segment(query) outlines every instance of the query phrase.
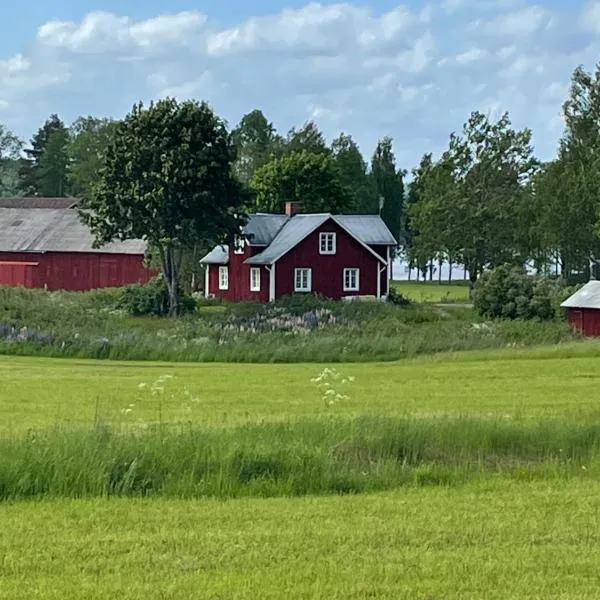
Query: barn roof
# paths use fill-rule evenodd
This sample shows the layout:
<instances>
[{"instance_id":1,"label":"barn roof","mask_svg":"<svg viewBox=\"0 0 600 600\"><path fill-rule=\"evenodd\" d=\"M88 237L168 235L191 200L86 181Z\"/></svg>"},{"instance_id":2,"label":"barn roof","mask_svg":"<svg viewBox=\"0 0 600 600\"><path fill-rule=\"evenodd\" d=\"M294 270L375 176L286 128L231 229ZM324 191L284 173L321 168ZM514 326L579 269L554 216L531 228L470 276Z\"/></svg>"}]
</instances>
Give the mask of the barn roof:
<instances>
[{"instance_id":1,"label":"barn roof","mask_svg":"<svg viewBox=\"0 0 600 600\"><path fill-rule=\"evenodd\" d=\"M73 208L78 205L78 199L71 197L37 197L0 197L0 208L43 208L50 209Z\"/></svg>"},{"instance_id":2,"label":"barn roof","mask_svg":"<svg viewBox=\"0 0 600 600\"><path fill-rule=\"evenodd\" d=\"M59 209L37 208L0 208L0 252L76 252L144 255L147 243L141 240L115 241L100 248L93 248L94 239L88 227L80 218L77 210L66 208Z\"/></svg>"},{"instance_id":3,"label":"barn roof","mask_svg":"<svg viewBox=\"0 0 600 600\"><path fill-rule=\"evenodd\" d=\"M561 307L570 308L581 308L600 309L600 281L592 280L587 283L561 304Z\"/></svg>"}]
</instances>

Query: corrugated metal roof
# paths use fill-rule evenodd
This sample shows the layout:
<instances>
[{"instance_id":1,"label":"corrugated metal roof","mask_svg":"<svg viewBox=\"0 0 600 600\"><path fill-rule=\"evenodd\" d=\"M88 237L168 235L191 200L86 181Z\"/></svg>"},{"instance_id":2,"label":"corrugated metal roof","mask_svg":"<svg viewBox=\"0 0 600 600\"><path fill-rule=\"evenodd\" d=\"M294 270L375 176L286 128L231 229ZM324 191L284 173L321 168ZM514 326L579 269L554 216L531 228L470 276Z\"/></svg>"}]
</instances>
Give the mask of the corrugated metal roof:
<instances>
[{"instance_id":1,"label":"corrugated metal roof","mask_svg":"<svg viewBox=\"0 0 600 600\"><path fill-rule=\"evenodd\" d=\"M335 220L345 227L357 238L366 244L371 245L396 245L397 242L383 220L377 215L336 215Z\"/></svg>"},{"instance_id":2,"label":"corrugated metal roof","mask_svg":"<svg viewBox=\"0 0 600 600\"><path fill-rule=\"evenodd\" d=\"M76 198L70 197L0 197L0 208L26 208L30 209L35 208L57 209L66 208L72 208L78 205L78 201Z\"/></svg>"},{"instance_id":3,"label":"corrugated metal roof","mask_svg":"<svg viewBox=\"0 0 600 600\"><path fill-rule=\"evenodd\" d=\"M200 264L227 264L229 259L229 251L227 245L219 245L214 248L200 260Z\"/></svg>"},{"instance_id":4,"label":"corrugated metal roof","mask_svg":"<svg viewBox=\"0 0 600 600\"><path fill-rule=\"evenodd\" d=\"M94 239L89 229L79 216L78 211L71 209L25 208L0 208L0 252L82 252L144 255L147 245L143 240L114 241L100 248L93 248Z\"/></svg>"},{"instance_id":5,"label":"corrugated metal roof","mask_svg":"<svg viewBox=\"0 0 600 600\"><path fill-rule=\"evenodd\" d=\"M583 308L600 309L600 281L592 280L587 283L560 305L563 307L568 308Z\"/></svg>"},{"instance_id":6,"label":"corrugated metal roof","mask_svg":"<svg viewBox=\"0 0 600 600\"><path fill-rule=\"evenodd\" d=\"M285 224L289 219L287 215L273 214L258 214L249 215L248 221L243 229L243 233L249 237L250 244L256 246L268 246L273 240Z\"/></svg>"},{"instance_id":7,"label":"corrugated metal roof","mask_svg":"<svg viewBox=\"0 0 600 600\"><path fill-rule=\"evenodd\" d=\"M275 261L295 246L317 228L332 216L328 214L312 214L308 215L296 215L288 220L284 226L269 246L264 251L259 254L247 259L246 263L251 264L269 264Z\"/></svg>"}]
</instances>

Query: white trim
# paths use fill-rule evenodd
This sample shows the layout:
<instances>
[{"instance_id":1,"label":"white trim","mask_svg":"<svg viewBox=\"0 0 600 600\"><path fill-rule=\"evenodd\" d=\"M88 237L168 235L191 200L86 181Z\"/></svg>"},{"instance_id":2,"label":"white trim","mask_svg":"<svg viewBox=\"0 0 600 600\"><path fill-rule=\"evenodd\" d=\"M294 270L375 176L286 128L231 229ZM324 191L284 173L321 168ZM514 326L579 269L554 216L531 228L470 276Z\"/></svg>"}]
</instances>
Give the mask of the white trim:
<instances>
[{"instance_id":1,"label":"white trim","mask_svg":"<svg viewBox=\"0 0 600 600\"><path fill-rule=\"evenodd\" d=\"M219 290L229 290L229 274L227 266L219 266ZM224 273L225 277L222 277Z\"/></svg>"},{"instance_id":2,"label":"white trim","mask_svg":"<svg viewBox=\"0 0 600 600\"><path fill-rule=\"evenodd\" d=\"M324 255L336 255L336 232L319 232L319 254ZM330 237L332 244L331 245L332 249L330 250L327 249L328 244L327 242ZM323 249L323 242L325 242L325 249Z\"/></svg>"},{"instance_id":3,"label":"white trim","mask_svg":"<svg viewBox=\"0 0 600 600\"><path fill-rule=\"evenodd\" d=\"M357 267L348 267L343 269L343 292L360 292L360 269ZM356 273L355 280L355 287L350 287L346 285L346 276L349 271L353 271Z\"/></svg>"},{"instance_id":4,"label":"white trim","mask_svg":"<svg viewBox=\"0 0 600 600\"><path fill-rule=\"evenodd\" d=\"M386 296L389 296L390 287L391 273L391 265L390 246L387 246L387 281L386 292Z\"/></svg>"},{"instance_id":5,"label":"white trim","mask_svg":"<svg viewBox=\"0 0 600 600\"><path fill-rule=\"evenodd\" d=\"M210 266L208 263L205 267L205 272L204 293L204 297L207 298L209 297L209 286L210 276L209 272L210 270Z\"/></svg>"},{"instance_id":6,"label":"white trim","mask_svg":"<svg viewBox=\"0 0 600 600\"><path fill-rule=\"evenodd\" d=\"M312 292L312 268L306 267L299 267L294 269L294 292ZM298 279L298 273L301 271L307 271L306 282L307 283L306 287L298 287L297 283Z\"/></svg>"},{"instance_id":7,"label":"white trim","mask_svg":"<svg viewBox=\"0 0 600 600\"><path fill-rule=\"evenodd\" d=\"M260 267L250 267L250 291L257 292L261 291L261 271ZM256 281L258 282L253 286L253 274L257 274Z\"/></svg>"},{"instance_id":8,"label":"white trim","mask_svg":"<svg viewBox=\"0 0 600 600\"><path fill-rule=\"evenodd\" d=\"M276 282L275 278L276 272L276 264L271 265L266 267L269 272L269 301L274 303L275 299L275 294L276 288L275 286Z\"/></svg>"},{"instance_id":9,"label":"white trim","mask_svg":"<svg viewBox=\"0 0 600 600\"><path fill-rule=\"evenodd\" d=\"M379 264L376 265L377 283L377 287L376 298L379 299L381 298L381 274L379 266Z\"/></svg>"}]
</instances>

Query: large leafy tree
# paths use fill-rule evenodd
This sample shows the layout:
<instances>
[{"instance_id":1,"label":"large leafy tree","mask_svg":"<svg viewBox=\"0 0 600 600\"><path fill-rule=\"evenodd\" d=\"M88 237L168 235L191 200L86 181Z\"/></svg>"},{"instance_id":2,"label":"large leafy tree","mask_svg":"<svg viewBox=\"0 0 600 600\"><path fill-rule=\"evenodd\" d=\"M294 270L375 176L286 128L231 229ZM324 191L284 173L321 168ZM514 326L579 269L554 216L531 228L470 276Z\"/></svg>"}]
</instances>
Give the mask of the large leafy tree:
<instances>
[{"instance_id":1,"label":"large leafy tree","mask_svg":"<svg viewBox=\"0 0 600 600\"><path fill-rule=\"evenodd\" d=\"M340 213L348 211L352 207L353 196L340 180L339 173L332 156L327 153L314 153L307 150L304 150L276 158L257 170L252 179L251 184L256 200L257 210L280 213L284 211L286 201L300 202L306 212L325 212Z\"/></svg>"},{"instance_id":2,"label":"large leafy tree","mask_svg":"<svg viewBox=\"0 0 600 600\"><path fill-rule=\"evenodd\" d=\"M375 191L369 178L367 164L362 155L358 146L351 136L342 133L330 144L335 166L338 170L340 181L352 198L350 211L360 213L371 213L377 204L375 197Z\"/></svg>"},{"instance_id":3,"label":"large leafy tree","mask_svg":"<svg viewBox=\"0 0 600 600\"><path fill-rule=\"evenodd\" d=\"M239 123L232 132L232 137L237 149L237 159L235 165L235 171L241 181L248 184L256 170L264 165L275 155L280 155L283 147L284 140L277 133L273 125L260 110L254 110L242 117Z\"/></svg>"},{"instance_id":4,"label":"large leafy tree","mask_svg":"<svg viewBox=\"0 0 600 600\"><path fill-rule=\"evenodd\" d=\"M441 251L450 249L467 268L471 283L475 282L483 269L508 262L523 263L526 257L526 229L529 225L529 206L531 202L531 186L538 164L533 155L530 130L513 130L507 113L494 123L480 112L473 112L463 128L462 135L451 134L448 149L429 171L420 194L419 210L412 217L418 231L418 244Z\"/></svg>"},{"instance_id":5,"label":"large leafy tree","mask_svg":"<svg viewBox=\"0 0 600 600\"><path fill-rule=\"evenodd\" d=\"M378 142L371 161L370 176L375 194L377 205L371 206L369 212L374 213L379 210L382 218L396 239L400 243L402 239L402 226L404 202L404 180L405 172L397 167L393 147L393 140L389 137L385 137Z\"/></svg>"},{"instance_id":6,"label":"large leafy tree","mask_svg":"<svg viewBox=\"0 0 600 600\"><path fill-rule=\"evenodd\" d=\"M68 153L70 162L69 177L69 186L73 195L83 197L89 195L93 184L104 161L108 148L114 137L118 122L111 119L88 116L79 118L70 126L70 139L68 147Z\"/></svg>"},{"instance_id":7,"label":"large leafy tree","mask_svg":"<svg viewBox=\"0 0 600 600\"><path fill-rule=\"evenodd\" d=\"M64 146L66 127L57 114L52 114L31 139L30 147L24 149L26 157L20 170L20 186L27 195L65 195L68 190ZM44 152L54 132L58 133L52 142L50 153L44 158ZM42 170L42 160L46 164Z\"/></svg>"},{"instance_id":8,"label":"large leafy tree","mask_svg":"<svg viewBox=\"0 0 600 600\"><path fill-rule=\"evenodd\" d=\"M97 246L115 239L145 239L157 254L169 291L170 315L179 314L180 272L185 249L197 244L213 244L231 240L243 224L247 198L243 187L234 175L235 147L224 123L207 104L188 101L180 103L168 98L145 107L138 103L117 127L89 199L84 199L82 215L95 235Z\"/></svg>"},{"instance_id":9,"label":"large leafy tree","mask_svg":"<svg viewBox=\"0 0 600 600\"><path fill-rule=\"evenodd\" d=\"M18 171L20 163L20 153L23 147L23 142L11 131L0 123L0 195L15 195L19 193Z\"/></svg>"},{"instance_id":10,"label":"large leafy tree","mask_svg":"<svg viewBox=\"0 0 600 600\"><path fill-rule=\"evenodd\" d=\"M284 152L290 154L305 151L320 154L329 154L330 150L327 145L324 135L314 121L308 121L298 128L292 128L288 133L285 141Z\"/></svg>"}]
</instances>

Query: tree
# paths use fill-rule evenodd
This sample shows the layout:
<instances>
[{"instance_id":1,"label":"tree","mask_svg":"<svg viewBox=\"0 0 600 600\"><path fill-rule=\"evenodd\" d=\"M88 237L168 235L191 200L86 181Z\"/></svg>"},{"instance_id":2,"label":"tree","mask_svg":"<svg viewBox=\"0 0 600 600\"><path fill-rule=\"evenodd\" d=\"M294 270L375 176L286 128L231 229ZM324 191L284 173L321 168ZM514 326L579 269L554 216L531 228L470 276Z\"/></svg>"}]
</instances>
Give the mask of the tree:
<instances>
[{"instance_id":1,"label":"tree","mask_svg":"<svg viewBox=\"0 0 600 600\"><path fill-rule=\"evenodd\" d=\"M236 173L242 182L247 183L251 180L256 170L265 164L275 155L277 156L281 154L284 141L277 133L273 125L260 110L254 110L242 117L239 124L232 132L232 138L237 149L237 158L235 166Z\"/></svg>"},{"instance_id":2,"label":"tree","mask_svg":"<svg viewBox=\"0 0 600 600\"><path fill-rule=\"evenodd\" d=\"M308 121L299 128L293 128L288 132L284 150L287 155L305 150L313 153L322 154L329 154L330 152L324 136L314 121Z\"/></svg>"},{"instance_id":3,"label":"tree","mask_svg":"<svg viewBox=\"0 0 600 600\"><path fill-rule=\"evenodd\" d=\"M326 212L339 213L347 211L352 205L353 197L342 184L332 156L328 154L318 153L302 150L273 160L257 170L250 184L256 196L257 210L280 213L284 211L286 201L301 203L307 212Z\"/></svg>"},{"instance_id":4,"label":"tree","mask_svg":"<svg viewBox=\"0 0 600 600\"><path fill-rule=\"evenodd\" d=\"M68 182L69 160L68 152L69 138L69 133L66 127L58 127L50 132L48 136L47 141L42 151L39 162L38 183L38 192L41 196L50 197L62 197L68 195Z\"/></svg>"},{"instance_id":5,"label":"tree","mask_svg":"<svg viewBox=\"0 0 600 600\"><path fill-rule=\"evenodd\" d=\"M368 175L366 163L356 143L351 136L342 133L331 143L331 150L341 183L352 198L350 212L367 213L372 212L377 203L374 190Z\"/></svg>"},{"instance_id":6,"label":"tree","mask_svg":"<svg viewBox=\"0 0 600 600\"><path fill-rule=\"evenodd\" d=\"M382 218L391 232L399 243L401 242L404 199L404 186L403 179L405 172L397 168L392 146L393 142L390 137L384 137L378 143L372 158L370 176L377 199L378 205L371 207L370 212L378 212L380 203L384 203L380 210Z\"/></svg>"},{"instance_id":7,"label":"tree","mask_svg":"<svg viewBox=\"0 0 600 600\"><path fill-rule=\"evenodd\" d=\"M243 187L233 174L235 148L223 122L207 104L188 101L180 103L169 98L145 107L138 103L117 127L89 199L84 198L81 214L94 233L98 247L114 239L144 239L158 256L169 293L169 313L173 316L179 314L180 272L184 250L196 244L213 244L230 242L244 224L247 196Z\"/></svg>"},{"instance_id":8,"label":"tree","mask_svg":"<svg viewBox=\"0 0 600 600\"><path fill-rule=\"evenodd\" d=\"M18 171L20 163L20 153L24 143L12 132L0 123L0 195L8 195L10 196L18 194Z\"/></svg>"},{"instance_id":9,"label":"tree","mask_svg":"<svg viewBox=\"0 0 600 600\"><path fill-rule=\"evenodd\" d=\"M106 155L108 147L113 140L118 122L110 119L88 116L79 118L70 126L70 139L68 147L68 153L70 162L69 177L69 187L73 195L83 197L90 194L92 185L95 180Z\"/></svg>"},{"instance_id":10,"label":"tree","mask_svg":"<svg viewBox=\"0 0 600 600\"><path fill-rule=\"evenodd\" d=\"M529 226L529 205L531 201L531 186L538 164L533 155L530 130L513 130L507 113L493 123L481 112L473 112L463 128L462 136L451 134L449 148L428 172L421 194L419 210L414 216L420 239L418 244L434 246L439 251L452 248L468 271L472 286L485 268L497 266L505 263L522 264L526 259L524 247L525 228Z\"/></svg>"}]
</instances>

